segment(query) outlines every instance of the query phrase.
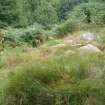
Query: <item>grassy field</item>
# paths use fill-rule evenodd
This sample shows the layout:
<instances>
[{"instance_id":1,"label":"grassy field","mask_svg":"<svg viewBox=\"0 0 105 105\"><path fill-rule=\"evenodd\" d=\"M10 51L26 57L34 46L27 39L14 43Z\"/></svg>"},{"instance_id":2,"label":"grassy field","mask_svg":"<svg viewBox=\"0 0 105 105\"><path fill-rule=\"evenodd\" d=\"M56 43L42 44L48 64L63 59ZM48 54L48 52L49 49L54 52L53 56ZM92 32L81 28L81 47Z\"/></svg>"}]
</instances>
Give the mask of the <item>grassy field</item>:
<instances>
[{"instance_id":1,"label":"grassy field","mask_svg":"<svg viewBox=\"0 0 105 105\"><path fill-rule=\"evenodd\" d=\"M73 42L78 44L79 43L86 44L80 39L80 35L86 31L80 31L78 32L77 32L72 35L68 35L68 36L61 39L53 39L45 43L38 48L30 48L26 46L24 46L13 48L9 48L4 50L3 54L0 55L0 105L105 105L105 65L105 56L104 49L102 53L96 53L89 51L82 51L78 50L78 47L74 47L69 43L67 43L68 38L73 40ZM102 46L104 42L103 37L103 41L97 40L91 43L98 46ZM104 33L104 29L101 29L93 32L102 35L103 36Z\"/></svg>"},{"instance_id":2,"label":"grassy field","mask_svg":"<svg viewBox=\"0 0 105 105\"><path fill-rule=\"evenodd\" d=\"M105 0L0 0L0 105L105 105Z\"/></svg>"}]
</instances>

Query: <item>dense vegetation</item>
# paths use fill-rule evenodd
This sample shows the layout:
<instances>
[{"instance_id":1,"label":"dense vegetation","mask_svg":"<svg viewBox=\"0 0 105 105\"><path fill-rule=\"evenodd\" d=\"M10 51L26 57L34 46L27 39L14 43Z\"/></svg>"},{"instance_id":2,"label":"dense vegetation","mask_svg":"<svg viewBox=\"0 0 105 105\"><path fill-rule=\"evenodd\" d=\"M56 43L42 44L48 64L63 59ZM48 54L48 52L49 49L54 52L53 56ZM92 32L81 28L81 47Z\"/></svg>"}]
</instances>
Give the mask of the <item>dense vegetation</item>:
<instances>
[{"instance_id":1,"label":"dense vegetation","mask_svg":"<svg viewBox=\"0 0 105 105\"><path fill-rule=\"evenodd\" d=\"M105 59L105 12L105 0L0 0L0 105L105 105ZM87 43L92 44L98 47L103 53L96 53L89 51L84 52L80 51L78 46L74 46L71 44L72 42L80 46L86 45ZM80 33L82 34L86 31L90 31L96 34L94 42L86 42L81 39ZM68 43L66 39L62 39L69 36L71 37ZM67 44L65 47L65 43Z\"/></svg>"},{"instance_id":2,"label":"dense vegetation","mask_svg":"<svg viewBox=\"0 0 105 105\"><path fill-rule=\"evenodd\" d=\"M50 0L52 1L46 0L3 0L5 1L0 1L0 27L4 29L1 30L2 33L6 34L5 37L5 44L7 44L7 42L10 46L11 44L12 43L12 47L16 45L20 45L20 43L31 42L31 45L33 46L32 42L37 44L36 39L41 41L41 37L45 39L48 39L48 36L54 35L57 36L62 36L70 32L74 32L72 31L77 30L84 28L84 26L89 28L97 26L101 26L104 25L105 19L105 8L104 1L94 0ZM12 31L12 35L11 33ZM39 39L38 37L39 35Z\"/></svg>"}]
</instances>

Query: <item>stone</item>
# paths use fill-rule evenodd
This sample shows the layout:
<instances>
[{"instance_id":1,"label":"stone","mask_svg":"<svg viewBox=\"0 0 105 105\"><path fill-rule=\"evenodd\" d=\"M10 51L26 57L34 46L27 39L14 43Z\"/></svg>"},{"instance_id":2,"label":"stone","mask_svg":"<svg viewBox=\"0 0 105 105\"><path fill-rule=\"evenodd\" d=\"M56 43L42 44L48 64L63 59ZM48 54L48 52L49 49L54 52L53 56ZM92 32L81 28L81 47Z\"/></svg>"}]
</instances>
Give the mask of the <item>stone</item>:
<instances>
[{"instance_id":1,"label":"stone","mask_svg":"<svg viewBox=\"0 0 105 105\"><path fill-rule=\"evenodd\" d=\"M89 41L93 41L95 39L95 35L93 33L87 32L88 33L84 33L82 36L84 40Z\"/></svg>"},{"instance_id":2,"label":"stone","mask_svg":"<svg viewBox=\"0 0 105 105\"><path fill-rule=\"evenodd\" d=\"M101 50L95 46L91 44L86 44L88 45L83 46L78 49L82 50L86 50L96 52L101 53Z\"/></svg>"}]
</instances>

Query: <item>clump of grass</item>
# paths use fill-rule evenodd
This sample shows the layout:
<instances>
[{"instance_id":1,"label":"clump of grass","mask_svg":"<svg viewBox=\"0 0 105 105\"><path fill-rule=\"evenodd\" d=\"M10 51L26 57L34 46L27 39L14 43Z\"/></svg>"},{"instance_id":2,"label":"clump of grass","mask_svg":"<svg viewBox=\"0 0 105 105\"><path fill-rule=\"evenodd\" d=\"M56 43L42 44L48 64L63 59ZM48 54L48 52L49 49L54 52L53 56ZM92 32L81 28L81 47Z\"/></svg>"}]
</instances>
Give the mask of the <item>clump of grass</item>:
<instances>
[{"instance_id":1,"label":"clump of grass","mask_svg":"<svg viewBox=\"0 0 105 105\"><path fill-rule=\"evenodd\" d=\"M64 42L60 40L51 40L46 43L48 46L52 46L58 44L62 44Z\"/></svg>"}]
</instances>

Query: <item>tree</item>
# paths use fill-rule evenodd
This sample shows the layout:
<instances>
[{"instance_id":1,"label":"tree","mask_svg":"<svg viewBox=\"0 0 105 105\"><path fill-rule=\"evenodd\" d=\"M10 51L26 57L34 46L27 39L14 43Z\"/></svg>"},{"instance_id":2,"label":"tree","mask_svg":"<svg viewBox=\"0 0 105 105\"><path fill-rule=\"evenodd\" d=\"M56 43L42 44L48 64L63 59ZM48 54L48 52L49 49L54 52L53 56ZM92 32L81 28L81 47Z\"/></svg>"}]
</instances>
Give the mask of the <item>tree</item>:
<instances>
[{"instance_id":1,"label":"tree","mask_svg":"<svg viewBox=\"0 0 105 105\"><path fill-rule=\"evenodd\" d=\"M13 24L17 23L18 18L17 15L16 8L16 4L15 0L0 0L0 20L2 24L3 26L3 24L8 25L9 24Z\"/></svg>"},{"instance_id":2,"label":"tree","mask_svg":"<svg viewBox=\"0 0 105 105\"><path fill-rule=\"evenodd\" d=\"M25 13L25 14L28 20L29 25L30 24L34 24L32 23L37 22L38 23L46 26L49 25L56 23L58 19L57 14L55 10L51 4L45 0L25 0L24 8L25 7L24 9Z\"/></svg>"},{"instance_id":3,"label":"tree","mask_svg":"<svg viewBox=\"0 0 105 105\"><path fill-rule=\"evenodd\" d=\"M21 26L25 26L30 25L36 22L45 26L51 25L56 23L58 19L57 14L55 10L51 4L51 3L45 0L0 0L0 20L3 24L6 23L7 25L11 25L12 23L12 25L20 27Z\"/></svg>"},{"instance_id":4,"label":"tree","mask_svg":"<svg viewBox=\"0 0 105 105\"><path fill-rule=\"evenodd\" d=\"M73 18L71 19L81 22L87 23L100 24L104 24L105 22L105 4L101 2L94 2L96 3L92 2L88 2L90 3L83 3L74 8L75 9L71 12L73 13L70 13L69 18Z\"/></svg>"},{"instance_id":5,"label":"tree","mask_svg":"<svg viewBox=\"0 0 105 105\"><path fill-rule=\"evenodd\" d=\"M65 20L68 13L68 12L72 11L73 8L77 5L81 3L88 2L88 0L52 0L54 6L55 6L59 19L60 20Z\"/></svg>"}]
</instances>

